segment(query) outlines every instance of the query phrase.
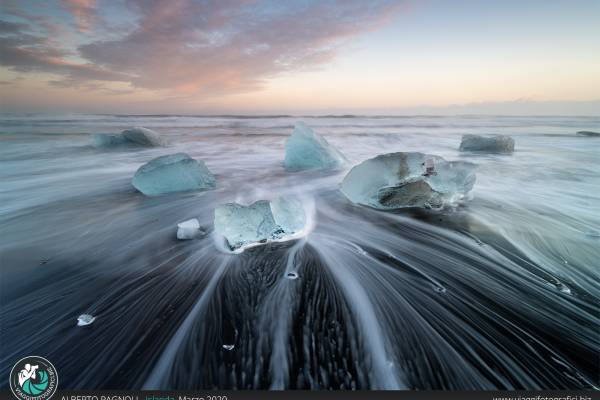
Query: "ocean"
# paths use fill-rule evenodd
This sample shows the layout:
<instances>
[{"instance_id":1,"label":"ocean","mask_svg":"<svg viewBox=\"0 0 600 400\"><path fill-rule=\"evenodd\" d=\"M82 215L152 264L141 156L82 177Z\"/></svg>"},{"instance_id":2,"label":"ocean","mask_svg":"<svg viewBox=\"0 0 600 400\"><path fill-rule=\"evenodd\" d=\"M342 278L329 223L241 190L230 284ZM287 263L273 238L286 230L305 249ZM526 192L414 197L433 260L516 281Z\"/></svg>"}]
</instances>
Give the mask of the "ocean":
<instances>
[{"instance_id":1,"label":"ocean","mask_svg":"<svg viewBox=\"0 0 600 400\"><path fill-rule=\"evenodd\" d=\"M600 138L576 136L577 130L600 130L600 117L468 116L174 116L2 114L0 124L0 376L8 376L12 364L31 354L47 358L57 367L60 388L265 389L574 389L599 387L600 321ZM471 199L455 207L437 211L414 209L386 212L352 204L338 189L350 167L383 152L416 151L477 164L477 178ZM234 201L244 204L289 194L300 196L314 208L313 229L304 239L255 247L240 254L226 254L214 243L213 212L216 205ZM147 197L133 189L131 178L139 166L158 156L181 151L205 162L218 181L215 190ZM304 121L348 157L349 166L338 171L288 172L283 168L284 144L297 121ZM94 148L91 133L115 133L134 126L144 126L163 134L169 145L157 148ZM462 134L506 134L515 138L515 153L508 155L462 153L458 150ZM177 223L196 217L208 234L194 240L178 241L175 235ZM97 317L91 326L77 327L77 316L86 313ZM285 272L295 271L299 279L288 279Z\"/></svg>"}]
</instances>

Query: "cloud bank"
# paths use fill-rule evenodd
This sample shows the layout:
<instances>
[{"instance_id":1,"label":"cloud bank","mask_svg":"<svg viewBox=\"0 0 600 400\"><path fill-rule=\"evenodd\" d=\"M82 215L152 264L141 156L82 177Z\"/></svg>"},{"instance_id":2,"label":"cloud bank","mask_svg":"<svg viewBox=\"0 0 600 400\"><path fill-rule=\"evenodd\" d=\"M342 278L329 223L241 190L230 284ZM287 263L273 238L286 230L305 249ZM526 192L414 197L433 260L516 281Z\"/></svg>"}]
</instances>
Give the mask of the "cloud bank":
<instances>
[{"instance_id":1,"label":"cloud bank","mask_svg":"<svg viewBox=\"0 0 600 400\"><path fill-rule=\"evenodd\" d=\"M292 1L288 2L228 0L201 1L187 0L160 1L156 0L135 0L123 6L136 17L127 23L134 27L124 34L97 39L103 35L90 35L97 40L86 40L86 34L111 29L105 25L112 15L99 16L100 5L93 0L62 0L56 7L67 11L70 16L70 30L60 29L61 21L29 14L16 3L7 1L0 22L0 65L20 73L39 72L57 75L51 84L61 86L81 86L98 88L102 83L123 82L137 88L161 91L182 95L213 95L251 91L261 88L266 80L282 73L310 68L332 60L339 48L356 35L382 26L401 8L399 1Z\"/></svg>"}]
</instances>

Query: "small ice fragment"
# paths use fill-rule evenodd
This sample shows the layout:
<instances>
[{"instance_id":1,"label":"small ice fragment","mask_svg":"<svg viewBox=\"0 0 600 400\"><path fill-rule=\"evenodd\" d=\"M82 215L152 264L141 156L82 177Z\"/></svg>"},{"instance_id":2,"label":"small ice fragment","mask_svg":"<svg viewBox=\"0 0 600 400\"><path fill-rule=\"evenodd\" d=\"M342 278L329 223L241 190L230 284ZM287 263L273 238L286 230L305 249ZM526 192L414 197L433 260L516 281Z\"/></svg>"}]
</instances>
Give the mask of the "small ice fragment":
<instances>
[{"instance_id":1,"label":"small ice fragment","mask_svg":"<svg viewBox=\"0 0 600 400\"><path fill-rule=\"evenodd\" d=\"M562 293L564 293L570 295L572 294L571 289L566 285L559 280L555 278L554 279L553 281L546 282L548 283L546 284L558 290Z\"/></svg>"},{"instance_id":2,"label":"small ice fragment","mask_svg":"<svg viewBox=\"0 0 600 400\"><path fill-rule=\"evenodd\" d=\"M95 321L96 317L93 316L89 314L83 314L79 316L77 320L77 326L87 326L91 324Z\"/></svg>"},{"instance_id":3,"label":"small ice fragment","mask_svg":"<svg viewBox=\"0 0 600 400\"><path fill-rule=\"evenodd\" d=\"M446 293L446 288L442 286L436 285L435 284L434 289L435 292L443 294Z\"/></svg>"},{"instance_id":4,"label":"small ice fragment","mask_svg":"<svg viewBox=\"0 0 600 400\"><path fill-rule=\"evenodd\" d=\"M231 250L235 250L253 245L262 244L271 241L285 240L293 238L302 233L305 227L307 220L302 203L297 199L289 197L281 197L272 201L260 200L247 206L236 203L228 203L217 206L214 212L214 223L215 231L225 238Z\"/></svg>"},{"instance_id":5,"label":"small ice fragment","mask_svg":"<svg viewBox=\"0 0 600 400\"><path fill-rule=\"evenodd\" d=\"M146 128L140 127L136 127L129 129L125 130L121 133L126 140L132 143L138 144L138 145L154 147L164 145L164 141L158 133L152 130Z\"/></svg>"},{"instance_id":6,"label":"small ice fragment","mask_svg":"<svg viewBox=\"0 0 600 400\"><path fill-rule=\"evenodd\" d=\"M334 169L342 166L345 162L345 157L323 137L317 134L302 122L297 122L295 126L292 134L287 140L285 146L285 157L284 164L286 169L294 171L298 170L317 169Z\"/></svg>"},{"instance_id":7,"label":"small ice fragment","mask_svg":"<svg viewBox=\"0 0 600 400\"><path fill-rule=\"evenodd\" d=\"M223 343L222 348L228 351L230 351L234 349L235 347L235 345L233 344L224 344Z\"/></svg>"},{"instance_id":8,"label":"small ice fragment","mask_svg":"<svg viewBox=\"0 0 600 400\"><path fill-rule=\"evenodd\" d=\"M135 188L147 196L151 196L175 192L211 189L215 187L215 177L202 161L195 160L185 153L177 153L158 157L143 165L137 170L131 182Z\"/></svg>"},{"instance_id":9,"label":"small ice fragment","mask_svg":"<svg viewBox=\"0 0 600 400\"><path fill-rule=\"evenodd\" d=\"M514 150L515 141L511 137L503 135L484 136L468 134L470 135L463 135L461 141L459 150L462 151L484 152L493 153L512 153Z\"/></svg>"},{"instance_id":10,"label":"small ice fragment","mask_svg":"<svg viewBox=\"0 0 600 400\"><path fill-rule=\"evenodd\" d=\"M564 293L570 295L571 295L571 289L559 280L556 280L552 285L562 293Z\"/></svg>"},{"instance_id":11,"label":"small ice fragment","mask_svg":"<svg viewBox=\"0 0 600 400\"><path fill-rule=\"evenodd\" d=\"M564 285L565 284L560 284L558 287L559 291L563 293L571 295L571 289Z\"/></svg>"},{"instance_id":12,"label":"small ice fragment","mask_svg":"<svg viewBox=\"0 0 600 400\"><path fill-rule=\"evenodd\" d=\"M299 277L298 273L294 271L291 271L286 274L286 278L290 279L291 280L295 280Z\"/></svg>"},{"instance_id":13,"label":"small ice fragment","mask_svg":"<svg viewBox=\"0 0 600 400\"><path fill-rule=\"evenodd\" d=\"M577 134L577 136L596 137L600 137L600 132L588 131L578 131Z\"/></svg>"},{"instance_id":14,"label":"small ice fragment","mask_svg":"<svg viewBox=\"0 0 600 400\"><path fill-rule=\"evenodd\" d=\"M475 164L459 161L448 162L441 157L414 152L399 152L380 155L354 166L344 178L341 187L342 193L352 202L378 209L389 210L410 207L418 207L434 209L439 209L446 205L453 205L466 197L473 187L475 182ZM427 174L427 163L434 165L435 174Z\"/></svg>"},{"instance_id":15,"label":"small ice fragment","mask_svg":"<svg viewBox=\"0 0 600 400\"><path fill-rule=\"evenodd\" d=\"M176 224L178 228L177 233L177 238L181 240L192 239L197 236L200 232L200 225L199 221L195 218Z\"/></svg>"}]
</instances>

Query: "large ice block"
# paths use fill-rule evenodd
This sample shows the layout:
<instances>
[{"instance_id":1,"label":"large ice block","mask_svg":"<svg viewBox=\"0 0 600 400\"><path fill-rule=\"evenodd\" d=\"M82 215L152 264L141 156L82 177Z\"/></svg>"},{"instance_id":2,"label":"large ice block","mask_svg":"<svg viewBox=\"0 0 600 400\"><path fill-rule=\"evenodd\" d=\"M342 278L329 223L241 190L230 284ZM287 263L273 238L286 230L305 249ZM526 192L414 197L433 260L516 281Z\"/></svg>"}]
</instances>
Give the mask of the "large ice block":
<instances>
[{"instance_id":1,"label":"large ice block","mask_svg":"<svg viewBox=\"0 0 600 400\"><path fill-rule=\"evenodd\" d=\"M306 214L301 201L295 198L287 197L281 197L271 201L265 200L259 200L247 206L236 203L226 203L216 207L214 217L214 224L215 232L224 237L231 250L242 249L249 246L272 241L283 240L299 236L305 228L307 221Z\"/></svg>"},{"instance_id":2,"label":"large ice block","mask_svg":"<svg viewBox=\"0 0 600 400\"><path fill-rule=\"evenodd\" d=\"M164 140L162 138L158 133L152 130L146 128L140 127L134 127L134 128L121 131L124 138L130 142L138 144L144 146L161 146L164 144Z\"/></svg>"},{"instance_id":3,"label":"large ice block","mask_svg":"<svg viewBox=\"0 0 600 400\"><path fill-rule=\"evenodd\" d=\"M503 135L484 136L468 134L470 135L463 135L461 141L459 150L462 151L484 152L493 153L512 153L514 150L515 141L511 137Z\"/></svg>"},{"instance_id":4,"label":"large ice block","mask_svg":"<svg viewBox=\"0 0 600 400\"><path fill-rule=\"evenodd\" d=\"M316 133L302 122L298 122L295 126L293 133L287 140L285 146L285 156L284 165L286 169L294 171L296 170L317 169L334 169L342 166L345 162L345 157L324 138Z\"/></svg>"},{"instance_id":5,"label":"large ice block","mask_svg":"<svg viewBox=\"0 0 600 400\"><path fill-rule=\"evenodd\" d=\"M92 139L93 145L97 147L113 147L123 145L130 145L152 147L156 147L164 145L165 141L161 136L161 135L154 131L143 127L133 127L135 128L125 130L118 134L93 134Z\"/></svg>"},{"instance_id":6,"label":"large ice block","mask_svg":"<svg viewBox=\"0 0 600 400\"><path fill-rule=\"evenodd\" d=\"M215 187L215 177L205 165L202 161L196 160L184 153L178 153L167 155L156 158L141 166L136 172L131 182L135 188L146 195L151 196L175 192L210 189Z\"/></svg>"},{"instance_id":7,"label":"large ice block","mask_svg":"<svg viewBox=\"0 0 600 400\"><path fill-rule=\"evenodd\" d=\"M353 167L343 180L341 190L346 197L354 203L368 206L379 209L388 210L410 207L418 207L436 209L449 205L454 204L464 198L473 187L475 180L475 164L459 161L449 162L438 156L414 152L399 152L380 155Z\"/></svg>"},{"instance_id":8,"label":"large ice block","mask_svg":"<svg viewBox=\"0 0 600 400\"><path fill-rule=\"evenodd\" d=\"M93 134L92 137L93 145L96 147L110 147L115 146L122 145L128 142L122 134Z\"/></svg>"}]
</instances>

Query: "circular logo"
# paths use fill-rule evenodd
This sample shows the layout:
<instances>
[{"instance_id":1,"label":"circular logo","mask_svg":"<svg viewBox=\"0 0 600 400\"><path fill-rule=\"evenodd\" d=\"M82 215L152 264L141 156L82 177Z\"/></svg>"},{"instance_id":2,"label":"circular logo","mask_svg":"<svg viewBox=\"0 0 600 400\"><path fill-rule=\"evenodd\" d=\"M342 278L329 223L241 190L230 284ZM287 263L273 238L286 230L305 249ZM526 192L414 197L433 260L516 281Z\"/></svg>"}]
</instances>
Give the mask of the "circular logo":
<instances>
[{"instance_id":1,"label":"circular logo","mask_svg":"<svg viewBox=\"0 0 600 400\"><path fill-rule=\"evenodd\" d=\"M13 394L20 400L43 400L50 399L56 391L58 382L58 377L56 369L49 361L42 357L36 356L29 356L18 361L13 367L10 374L10 387Z\"/></svg>"}]
</instances>

